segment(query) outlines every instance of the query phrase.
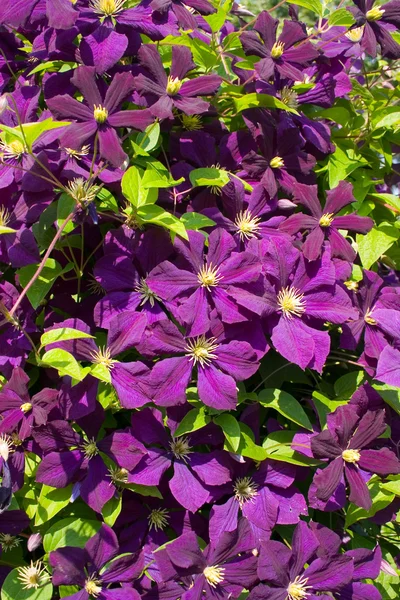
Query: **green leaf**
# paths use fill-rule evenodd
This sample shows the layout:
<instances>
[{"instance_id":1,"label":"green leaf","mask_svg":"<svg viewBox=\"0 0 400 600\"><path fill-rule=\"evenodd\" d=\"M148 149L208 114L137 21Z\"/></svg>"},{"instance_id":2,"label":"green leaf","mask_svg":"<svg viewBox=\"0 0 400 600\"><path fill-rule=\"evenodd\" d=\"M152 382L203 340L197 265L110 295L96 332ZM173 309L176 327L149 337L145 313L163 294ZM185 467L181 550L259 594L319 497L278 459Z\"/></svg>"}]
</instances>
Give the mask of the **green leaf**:
<instances>
[{"instance_id":1,"label":"green leaf","mask_svg":"<svg viewBox=\"0 0 400 600\"><path fill-rule=\"evenodd\" d=\"M214 422L222 429L226 439L233 451L237 452L239 448L241 436L241 431L239 423L236 418L232 415L225 413L214 418Z\"/></svg>"},{"instance_id":2,"label":"green leaf","mask_svg":"<svg viewBox=\"0 0 400 600\"><path fill-rule=\"evenodd\" d=\"M197 230L215 225L215 222L210 219L204 215L194 212L190 212L182 214L181 220L184 224L187 230Z\"/></svg>"},{"instance_id":3,"label":"green leaf","mask_svg":"<svg viewBox=\"0 0 400 600\"><path fill-rule=\"evenodd\" d=\"M391 225L385 223L372 229L365 236L358 234L356 238L359 253L362 264L365 269L369 269L397 240L400 237L400 233L398 229Z\"/></svg>"},{"instance_id":4,"label":"green leaf","mask_svg":"<svg viewBox=\"0 0 400 600\"><path fill-rule=\"evenodd\" d=\"M38 499L38 505L35 520L35 526L39 526L53 518L58 513L70 503L72 487L72 484L64 488L57 489L43 484L40 495Z\"/></svg>"},{"instance_id":5,"label":"green leaf","mask_svg":"<svg viewBox=\"0 0 400 600\"><path fill-rule=\"evenodd\" d=\"M42 334L41 339L41 345L45 346L52 343L75 339L90 338L95 337L91 335L73 328L64 327L60 328L53 329Z\"/></svg>"},{"instance_id":6,"label":"green leaf","mask_svg":"<svg viewBox=\"0 0 400 600\"><path fill-rule=\"evenodd\" d=\"M400 111L396 111L389 114L388 114L379 120L375 125L376 129L380 127L388 128L397 127L400 125Z\"/></svg>"},{"instance_id":7,"label":"green leaf","mask_svg":"<svg viewBox=\"0 0 400 600\"><path fill-rule=\"evenodd\" d=\"M211 418L207 415L205 411L205 407L191 409L183 418L176 430L175 429L174 436L177 437L198 430L205 426L210 422Z\"/></svg>"},{"instance_id":8,"label":"green leaf","mask_svg":"<svg viewBox=\"0 0 400 600\"><path fill-rule=\"evenodd\" d=\"M135 143L144 151L149 152L154 149L157 145L159 140L160 134L160 126L158 122L154 122L146 128L147 129L143 132L138 133Z\"/></svg>"},{"instance_id":9,"label":"green leaf","mask_svg":"<svg viewBox=\"0 0 400 600\"><path fill-rule=\"evenodd\" d=\"M138 207L146 203L147 193L142 189L141 182L141 173L137 167L133 166L125 172L122 178L122 191L124 195L130 202L133 206Z\"/></svg>"},{"instance_id":10,"label":"green leaf","mask_svg":"<svg viewBox=\"0 0 400 600\"><path fill-rule=\"evenodd\" d=\"M328 176L330 188L336 187L340 181L346 179L348 175L368 162L351 148L347 148L336 145L336 151L329 157L328 166Z\"/></svg>"},{"instance_id":11,"label":"green leaf","mask_svg":"<svg viewBox=\"0 0 400 600\"><path fill-rule=\"evenodd\" d=\"M27 144L30 151L35 141L44 133L51 130L68 126L71 122L57 122L50 118L33 123L28 123L12 128L0 123L0 131L4 131L15 139Z\"/></svg>"},{"instance_id":12,"label":"green leaf","mask_svg":"<svg viewBox=\"0 0 400 600\"><path fill-rule=\"evenodd\" d=\"M243 423L239 423L241 434L240 442L236 452L239 455L251 458L256 461L262 461L266 459L268 455L264 448L254 443L254 436L252 430L248 426Z\"/></svg>"},{"instance_id":13,"label":"green leaf","mask_svg":"<svg viewBox=\"0 0 400 600\"><path fill-rule=\"evenodd\" d=\"M385 384L375 383L374 382L373 387L379 394L388 405L400 415L400 389L396 387L392 387Z\"/></svg>"},{"instance_id":14,"label":"green leaf","mask_svg":"<svg viewBox=\"0 0 400 600\"><path fill-rule=\"evenodd\" d=\"M208 168L203 168L195 169L189 173L189 177L191 182L194 187L198 187L200 186L221 188L225 186L229 181L229 176L227 172L223 170L213 167Z\"/></svg>"},{"instance_id":15,"label":"green leaf","mask_svg":"<svg viewBox=\"0 0 400 600\"><path fill-rule=\"evenodd\" d=\"M97 363L99 364L93 364L90 368L90 374L101 381L107 383L111 383L111 375L110 371L105 364Z\"/></svg>"},{"instance_id":16,"label":"green leaf","mask_svg":"<svg viewBox=\"0 0 400 600\"><path fill-rule=\"evenodd\" d=\"M237 112L240 112L249 108L261 107L268 108L274 108L279 109L296 114L298 114L298 111L290 107L277 98L266 94L248 93L250 94L244 94L238 98L234 98L234 100Z\"/></svg>"},{"instance_id":17,"label":"green leaf","mask_svg":"<svg viewBox=\"0 0 400 600\"><path fill-rule=\"evenodd\" d=\"M295 4L299 6L301 6L310 10L316 14L320 16L323 16L323 4L321 0L286 0L291 4Z\"/></svg>"},{"instance_id":18,"label":"green leaf","mask_svg":"<svg viewBox=\"0 0 400 600\"><path fill-rule=\"evenodd\" d=\"M121 512L122 506L122 496L120 495L117 497L113 496L104 506L102 510L102 515L105 523L111 527L114 525L118 517Z\"/></svg>"},{"instance_id":19,"label":"green leaf","mask_svg":"<svg viewBox=\"0 0 400 600\"><path fill-rule=\"evenodd\" d=\"M334 389L336 396L349 400L353 394L363 382L365 378L365 373L363 369L349 373L348 373L339 378L334 384Z\"/></svg>"},{"instance_id":20,"label":"green leaf","mask_svg":"<svg viewBox=\"0 0 400 600\"><path fill-rule=\"evenodd\" d=\"M60 197L57 204L57 221L58 227L61 227L64 222L69 216L73 211L76 206L76 201L69 194L63 193ZM76 224L71 220L66 226L63 231L63 235L72 232L76 228Z\"/></svg>"},{"instance_id":21,"label":"green leaf","mask_svg":"<svg viewBox=\"0 0 400 600\"><path fill-rule=\"evenodd\" d=\"M183 222L167 211L156 205L146 205L139 208L138 213L139 218L141 219L146 223L152 223L172 231L187 240L188 236Z\"/></svg>"},{"instance_id":22,"label":"green leaf","mask_svg":"<svg viewBox=\"0 0 400 600\"><path fill-rule=\"evenodd\" d=\"M97 200L98 200L97 204L100 210L111 210L112 212L119 213L119 208L118 203L116 199L110 191L103 187L97 194Z\"/></svg>"},{"instance_id":23,"label":"green leaf","mask_svg":"<svg viewBox=\"0 0 400 600\"><path fill-rule=\"evenodd\" d=\"M61 547L70 546L83 548L88 540L96 534L101 525L101 521L91 520L86 520L73 517L69 517L56 523L48 529L43 539L44 552L48 553Z\"/></svg>"},{"instance_id":24,"label":"green leaf","mask_svg":"<svg viewBox=\"0 0 400 600\"><path fill-rule=\"evenodd\" d=\"M296 465L303 466L316 466L321 464L321 462L315 459L310 458L302 454L297 452L291 448L293 438L296 432L292 431L283 430L269 434L263 443L263 447L267 452L267 457L271 459Z\"/></svg>"},{"instance_id":25,"label":"green leaf","mask_svg":"<svg viewBox=\"0 0 400 600\"><path fill-rule=\"evenodd\" d=\"M400 197L393 194L383 193L371 193L367 196L378 200L379 200L383 203L392 206L398 210L400 210Z\"/></svg>"},{"instance_id":26,"label":"green leaf","mask_svg":"<svg viewBox=\"0 0 400 600\"><path fill-rule=\"evenodd\" d=\"M15 569L9 573L4 582L1 589L1 600L51 600L53 593L53 587L48 578L49 583L48 583L36 589L35 588L27 589L23 589L23 583L18 579L19 575L18 569Z\"/></svg>"},{"instance_id":27,"label":"green leaf","mask_svg":"<svg viewBox=\"0 0 400 600\"><path fill-rule=\"evenodd\" d=\"M33 308L36 309L45 298L57 278L63 271L62 267L58 262L51 258L48 258L39 276L27 293L28 298ZM36 273L39 265L28 265L20 269L17 272L19 276L21 286L25 287Z\"/></svg>"},{"instance_id":28,"label":"green leaf","mask_svg":"<svg viewBox=\"0 0 400 600\"><path fill-rule=\"evenodd\" d=\"M80 382L83 378L81 367L72 354L61 348L55 348L46 352L42 358L42 363L43 363L56 369L61 377L67 375Z\"/></svg>"},{"instance_id":29,"label":"green leaf","mask_svg":"<svg viewBox=\"0 0 400 600\"><path fill-rule=\"evenodd\" d=\"M327 415L335 411L337 407L343 405L347 404L347 400L341 401L336 399L332 400L320 392L315 390L312 394L313 401L319 417L321 428L325 427L326 423Z\"/></svg>"},{"instance_id":30,"label":"green leaf","mask_svg":"<svg viewBox=\"0 0 400 600\"><path fill-rule=\"evenodd\" d=\"M382 484L381 488L394 494L397 496L400 496L400 477L397 477L397 478Z\"/></svg>"},{"instance_id":31,"label":"green leaf","mask_svg":"<svg viewBox=\"0 0 400 600\"><path fill-rule=\"evenodd\" d=\"M328 20L328 25L332 27L335 26L342 26L349 27L356 22L352 14L348 10L344 8L339 8L341 9L336 10L329 15Z\"/></svg>"},{"instance_id":32,"label":"green leaf","mask_svg":"<svg viewBox=\"0 0 400 600\"><path fill-rule=\"evenodd\" d=\"M155 497L160 499L164 499L162 495L156 486L149 486L138 484L129 484L124 487L126 487L140 495L145 496Z\"/></svg>"},{"instance_id":33,"label":"green leaf","mask_svg":"<svg viewBox=\"0 0 400 600\"><path fill-rule=\"evenodd\" d=\"M280 414L304 428L312 431L312 426L307 415L301 405L293 396L286 392L278 389L265 389L259 393L258 398L261 405L270 408L277 410Z\"/></svg>"}]
</instances>

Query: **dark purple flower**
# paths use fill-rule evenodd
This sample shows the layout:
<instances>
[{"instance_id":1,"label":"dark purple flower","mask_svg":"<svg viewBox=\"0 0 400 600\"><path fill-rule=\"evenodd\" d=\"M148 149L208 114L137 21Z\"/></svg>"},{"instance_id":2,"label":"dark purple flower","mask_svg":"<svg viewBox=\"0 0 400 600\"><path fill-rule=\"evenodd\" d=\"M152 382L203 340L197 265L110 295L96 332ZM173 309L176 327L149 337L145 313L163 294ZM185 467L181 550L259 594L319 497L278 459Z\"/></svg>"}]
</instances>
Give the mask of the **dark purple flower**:
<instances>
[{"instance_id":1,"label":"dark purple flower","mask_svg":"<svg viewBox=\"0 0 400 600\"><path fill-rule=\"evenodd\" d=\"M245 520L241 520L236 531L223 533L217 541L211 544L201 551L195 533L185 533L156 554L156 558L165 581L171 580L180 581L190 588L186 591L182 588L181 600L226 600L231 597L236 598L240 595L243 589L250 589L257 579L256 571L257 559L251 552L254 547L254 541L250 528Z\"/></svg>"},{"instance_id":2,"label":"dark purple flower","mask_svg":"<svg viewBox=\"0 0 400 600\"><path fill-rule=\"evenodd\" d=\"M212 3L207 0L188 0L188 2L184 2L181 0L152 0L150 3L150 7L157 13L162 15L171 10L174 14L180 26L186 30L198 30L198 23L192 11L194 10L203 15L208 15L214 13L216 10L212 4Z\"/></svg>"},{"instance_id":3,"label":"dark purple flower","mask_svg":"<svg viewBox=\"0 0 400 600\"><path fill-rule=\"evenodd\" d=\"M79 102L69 95L62 95L49 98L47 102L49 108L58 117L62 118L75 119L77 122L70 125L63 133L61 141L64 147L80 150L86 141L98 134L100 155L114 166L118 167L122 165L127 157L122 148L116 129L122 127L128 127L143 130L152 122L152 118L148 110L119 110L120 106L131 94L134 88L133 76L129 73L117 73L103 96L100 91L95 78L95 67L82 66L75 70L71 82L77 87L84 97L86 103Z\"/></svg>"},{"instance_id":4,"label":"dark purple flower","mask_svg":"<svg viewBox=\"0 0 400 600\"><path fill-rule=\"evenodd\" d=\"M302 81L303 76L302 71L310 62L318 57L318 51L307 39L307 33L304 25L299 22L285 20L282 32L277 39L278 20L273 18L267 11L263 11L258 17L254 25L254 31L244 31L240 37L246 55L260 56L261 60L256 65L256 71L261 79L268 81L274 76L278 76L296 81Z\"/></svg>"},{"instance_id":5,"label":"dark purple flower","mask_svg":"<svg viewBox=\"0 0 400 600\"><path fill-rule=\"evenodd\" d=\"M222 322L229 324L249 321L249 313L259 313L259 301L251 292L251 285L260 278L262 264L255 255L244 252L235 252L237 246L235 238L219 227L210 234L208 241L208 253L204 256L205 236L199 232L189 232L189 242L177 238L175 246L180 258L180 268L169 261L165 261L153 269L147 279L147 285L160 298L170 303L169 308L177 319L187 327L187 336L194 337L205 334L209 330L211 321L211 313L215 309Z\"/></svg>"},{"instance_id":6,"label":"dark purple flower","mask_svg":"<svg viewBox=\"0 0 400 600\"><path fill-rule=\"evenodd\" d=\"M340 406L333 414L329 415L327 420L328 428L310 440L313 454L317 459L329 459L329 465L314 476L317 497L323 501L327 501L337 489L344 471L350 490L350 501L366 510L370 509L372 503L363 472L374 473L383 476L400 473L400 462L392 451L385 447L378 450L368 448L386 429L385 411L367 411L361 418L351 406Z\"/></svg>"},{"instance_id":7,"label":"dark purple flower","mask_svg":"<svg viewBox=\"0 0 400 600\"><path fill-rule=\"evenodd\" d=\"M296 201L306 207L311 214L310 216L302 213L298 213L290 217L280 226L281 230L291 235L295 235L299 232L307 232L306 239L302 247L303 254L310 261L317 259L320 255L324 240L328 239L331 245L332 255L353 262L356 256L356 252L338 230L343 229L366 234L373 226L373 220L368 217L362 217L354 213L342 216L334 216L346 206L355 201L352 184L341 181L337 187L327 192L327 201L322 209L318 196L318 189L316 185L310 186L299 184L293 185L293 194Z\"/></svg>"},{"instance_id":8,"label":"dark purple flower","mask_svg":"<svg viewBox=\"0 0 400 600\"><path fill-rule=\"evenodd\" d=\"M102 524L99 530L86 544L84 548L70 547L64 547L50 553L49 561L53 570L52 579L53 584L57 586L77 586L82 589L75 594L66 596L66 600L87 600L94 598L101 600L141 600L138 592L132 588L126 586L110 589L110 585L122 584L130 582L139 577L144 567L144 557L142 553L120 555L117 536L108 525Z\"/></svg>"},{"instance_id":9,"label":"dark purple flower","mask_svg":"<svg viewBox=\"0 0 400 600\"><path fill-rule=\"evenodd\" d=\"M138 55L141 66L146 69L149 75L139 74L135 79L135 87L140 94L147 98L151 113L160 119L173 118L173 107L189 115L205 113L209 108L209 103L204 100L200 96L214 95L220 86L221 78L216 75L206 75L198 76L191 80L185 80L187 74L195 68L190 50L184 46L172 46L172 61L169 75L166 74L160 55L155 45L146 44L141 46Z\"/></svg>"},{"instance_id":10,"label":"dark purple flower","mask_svg":"<svg viewBox=\"0 0 400 600\"><path fill-rule=\"evenodd\" d=\"M0 23L8 25L17 29L21 26L24 26L28 20L34 23L47 17L49 26L58 29L68 29L73 26L78 16L78 14L70 0L46 0L46 2L40 2L40 0L21 0L17 2L10 0L6 0L1 4L0 11Z\"/></svg>"},{"instance_id":11,"label":"dark purple flower","mask_svg":"<svg viewBox=\"0 0 400 600\"><path fill-rule=\"evenodd\" d=\"M382 596L376 587L370 583L364 583L360 580L367 579L376 579L381 574L382 554L380 547L377 545L373 551L363 548L358 548L346 552L344 556L348 556L353 560L354 570L352 578L352 582L343 587L334 594L334 598L338 600L357 600L361 598L368 600L381 600Z\"/></svg>"},{"instance_id":12,"label":"dark purple flower","mask_svg":"<svg viewBox=\"0 0 400 600\"><path fill-rule=\"evenodd\" d=\"M324 595L324 591L332 595L351 581L353 573L353 559L345 554L332 555L325 558L315 558L321 542L305 522L300 522L294 531L291 550L281 542L273 541L267 541L262 545L257 570L259 579L263 582L252 590L249 596L249 600L297 600L305 598L312 600L319 598L327 599L329 595Z\"/></svg>"},{"instance_id":13,"label":"dark purple flower","mask_svg":"<svg viewBox=\"0 0 400 600\"><path fill-rule=\"evenodd\" d=\"M400 0L395 0L379 6L374 6L376 0L353 0L356 7L348 8L354 16L356 20L356 27L363 27L363 34L361 40L361 45L362 49L372 56L376 57L378 44L380 45L382 56L393 59L400 59L400 46L391 35L391 31L399 28L400 24Z\"/></svg>"}]
</instances>

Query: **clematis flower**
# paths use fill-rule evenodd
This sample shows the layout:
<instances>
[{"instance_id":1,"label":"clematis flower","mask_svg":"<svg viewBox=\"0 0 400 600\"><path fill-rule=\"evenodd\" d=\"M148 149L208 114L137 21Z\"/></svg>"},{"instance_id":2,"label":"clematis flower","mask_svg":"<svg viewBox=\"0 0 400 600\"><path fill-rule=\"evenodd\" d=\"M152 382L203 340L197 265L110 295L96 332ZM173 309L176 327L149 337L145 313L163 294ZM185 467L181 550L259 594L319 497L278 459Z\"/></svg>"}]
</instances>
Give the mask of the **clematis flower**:
<instances>
[{"instance_id":1,"label":"clematis flower","mask_svg":"<svg viewBox=\"0 0 400 600\"><path fill-rule=\"evenodd\" d=\"M139 440L147 445L147 455L136 467L128 477L128 481L143 485L158 485L166 471L173 466L174 475L168 479L168 485L175 499L185 508L193 513L200 509L208 500L210 496L210 487L223 485L230 480L230 472L224 461L225 453L219 450L203 453L197 452L191 448L197 443L204 443L204 440L213 441L212 435L207 439L207 428L203 428L194 434L186 437L171 437L163 426L161 413L156 409L145 408L132 416L132 428L137 434Z\"/></svg>"},{"instance_id":2,"label":"clematis flower","mask_svg":"<svg viewBox=\"0 0 400 600\"><path fill-rule=\"evenodd\" d=\"M268 81L273 77L280 77L297 81L302 80L302 71L310 62L318 57L318 51L309 41L305 41L307 37L306 27L299 22L285 20L282 32L277 39L278 20L273 18L267 11L262 11L255 22L253 31L245 31L239 36L246 55L258 56L262 59L255 66L256 71L261 79Z\"/></svg>"},{"instance_id":3,"label":"clematis flower","mask_svg":"<svg viewBox=\"0 0 400 600\"><path fill-rule=\"evenodd\" d=\"M254 255L244 252L238 253L235 239L220 227L210 234L208 241L208 251L205 258L204 253L205 237L199 232L188 232L189 241L176 240L175 246L181 258L182 269L169 261L165 261L153 269L146 280L149 288L162 299L167 301L174 316L187 327L187 335L193 337L206 334L210 327L211 312L215 309L223 323L239 323L249 320L249 312L257 313L259 309L258 299L251 294L251 284L259 279L261 272L261 262Z\"/></svg>"},{"instance_id":4,"label":"clematis flower","mask_svg":"<svg viewBox=\"0 0 400 600\"><path fill-rule=\"evenodd\" d=\"M236 383L252 376L258 369L258 356L247 341L227 341L222 331L214 337L212 328L206 334L196 337L185 337L172 322L165 320L151 324L146 331L146 350L150 355L169 354L179 354L177 356L161 360L154 365L149 380L153 402L160 406L172 406L186 402L186 390L192 377L193 369L197 367L199 399L206 405L221 410L230 410L236 407L238 390Z\"/></svg>"},{"instance_id":5,"label":"clematis flower","mask_svg":"<svg viewBox=\"0 0 400 600\"><path fill-rule=\"evenodd\" d=\"M79 90L87 103L80 103L69 95L60 95L48 99L47 104L51 111L59 118L75 119L77 122L70 125L64 130L61 141L64 147L80 150L87 140L91 140L98 134L100 155L114 166L119 168L127 158L122 146L115 128L126 127L143 130L152 122L152 118L148 110L118 110L123 101L130 96L134 88L133 76L129 73L119 73L115 75L104 96L101 93L95 79L95 67L82 66L75 70L71 81Z\"/></svg>"},{"instance_id":6,"label":"clematis flower","mask_svg":"<svg viewBox=\"0 0 400 600\"><path fill-rule=\"evenodd\" d=\"M246 521L242 520L235 531L222 533L218 541L207 546L203 552L200 550L195 533L185 533L156 554L156 558L165 581L172 580L186 580L191 582L189 589L181 594L181 600L211 600L217 597L222 600L226 600L231 597L236 598L240 595L243 589L250 589L257 579L256 571L257 559L251 552L254 543L252 534Z\"/></svg>"},{"instance_id":7,"label":"clematis flower","mask_svg":"<svg viewBox=\"0 0 400 600\"><path fill-rule=\"evenodd\" d=\"M265 251L262 241L257 241L248 248L252 251L264 253L264 268L266 275L264 297L264 315L266 328L271 334L271 340L277 351L289 361L299 365L303 369L312 368L321 373L330 350L330 339L328 331L321 330L326 321L339 324L356 315L346 294L340 287L335 285L336 275L329 249L325 249L320 259L311 263L305 260L300 251L293 247L289 241L274 237L268 243Z\"/></svg>"},{"instance_id":8,"label":"clematis flower","mask_svg":"<svg viewBox=\"0 0 400 600\"><path fill-rule=\"evenodd\" d=\"M378 590L373 584L361 582L364 579L377 579L380 574L382 561L382 551L378 545L373 551L363 548L359 548L345 552L345 556L349 556L353 560L354 570L352 578L352 582L343 587L334 594L334 598L338 600L355 600L358 598L365 598L369 600L381 600L382 596Z\"/></svg>"},{"instance_id":9,"label":"clematis flower","mask_svg":"<svg viewBox=\"0 0 400 600\"><path fill-rule=\"evenodd\" d=\"M57 402L58 391L50 388L45 388L30 398L28 387L29 378L20 367L14 367L10 380L4 385L0 392L0 412L4 418L0 422L0 433L11 433L17 430L19 439L23 440L30 437L33 427L47 424L48 414Z\"/></svg>"},{"instance_id":10,"label":"clematis flower","mask_svg":"<svg viewBox=\"0 0 400 600\"><path fill-rule=\"evenodd\" d=\"M355 252L348 241L339 233L339 229L354 231L358 233L367 233L373 226L373 220L368 217L362 217L354 213L342 216L334 216L347 205L355 201L352 184L341 181L336 188L327 191L327 198L324 208L321 207L318 197L318 190L316 185L308 186L301 184L295 184L293 188L294 199L299 203L305 206L311 215L300 213L291 216L280 226L281 230L291 235L306 231L306 240L302 247L303 254L308 260L313 261L319 257L325 239L329 240L332 252L332 256L341 258L353 262L356 256Z\"/></svg>"},{"instance_id":11,"label":"clematis flower","mask_svg":"<svg viewBox=\"0 0 400 600\"><path fill-rule=\"evenodd\" d=\"M20 545L21 539L17 536L30 525L30 519L23 510L7 510L0 513L0 554L16 548Z\"/></svg>"},{"instance_id":12,"label":"clematis flower","mask_svg":"<svg viewBox=\"0 0 400 600\"><path fill-rule=\"evenodd\" d=\"M144 558L142 553L120 555L118 540L115 533L108 525L102 524L99 530L86 544L84 548L64 547L51 552L49 556L49 561L53 570L52 577L53 584L57 586L64 585L81 587L79 592L66 596L66 600L87 600L94 598L101 600L119 600L123 598L127 600L140 600L140 596L137 591L130 587L109 587L130 582L139 577L144 567Z\"/></svg>"},{"instance_id":13,"label":"clematis flower","mask_svg":"<svg viewBox=\"0 0 400 600\"><path fill-rule=\"evenodd\" d=\"M73 26L78 16L78 12L74 7L70 0L48 0L44 3L39 0L27 0L23 2L16 3L11 0L6 0L1 4L0 11L0 24L8 25L17 29L21 26L23 26L29 21L33 23L44 18L48 19L49 26L58 29L68 29Z\"/></svg>"},{"instance_id":14,"label":"clematis flower","mask_svg":"<svg viewBox=\"0 0 400 600\"><path fill-rule=\"evenodd\" d=\"M216 10L212 3L207 0L188 0L188 2L184 2L181 0L152 0L150 3L150 7L157 13L164 15L169 11L173 12L180 26L186 30L198 30L198 23L193 12L196 11L202 15L208 15L214 13Z\"/></svg>"},{"instance_id":15,"label":"clematis flower","mask_svg":"<svg viewBox=\"0 0 400 600\"><path fill-rule=\"evenodd\" d=\"M351 406L340 406L327 420L328 428L311 439L311 447L314 457L329 460L328 466L314 476L314 483L317 489L315 494L323 501L327 501L335 491L344 472L350 491L349 500L355 504L367 510L371 509L372 503L365 478L366 473L375 473L383 476L400 473L400 462L392 451L385 447L378 450L368 448L386 429L385 411L367 411L361 418Z\"/></svg>"},{"instance_id":16,"label":"clematis flower","mask_svg":"<svg viewBox=\"0 0 400 600\"><path fill-rule=\"evenodd\" d=\"M161 119L173 118L173 107L188 115L202 114L209 109L209 103L198 96L214 95L220 86L221 78L216 75L201 75L192 80L184 80L188 73L195 68L190 50L183 46L172 46L172 61L169 75L167 76L159 53L156 46L145 44L138 50L138 56L141 66L147 71L149 75L140 74L134 78L136 90L147 99L151 114Z\"/></svg>"},{"instance_id":17,"label":"clematis flower","mask_svg":"<svg viewBox=\"0 0 400 600\"><path fill-rule=\"evenodd\" d=\"M348 7L348 10L352 13L356 20L356 26L364 28L361 39L361 48L373 57L376 57L378 44L381 46L381 54L387 58L396 59L400 58L400 46L391 35L390 31L400 26L400 3L396 0L378 6L374 6L376 0L353 0L355 7Z\"/></svg>"},{"instance_id":18,"label":"clematis flower","mask_svg":"<svg viewBox=\"0 0 400 600\"><path fill-rule=\"evenodd\" d=\"M353 559L345 554L332 555L326 558L316 558L316 554L321 542L306 523L301 521L296 527L293 536L291 550L281 542L275 541L267 541L262 545L260 553L257 572L262 583L258 585L250 592L249 600L299 600L305 598L312 600L330 597L323 592L330 595L334 594L350 582L353 574Z\"/></svg>"},{"instance_id":19,"label":"clematis flower","mask_svg":"<svg viewBox=\"0 0 400 600\"><path fill-rule=\"evenodd\" d=\"M100 513L103 507L114 495L120 479L127 480L128 472L134 468L145 454L145 449L132 435L129 431L115 431L110 435L100 440L88 437L84 438L73 430L67 422L55 420L45 426L34 428L33 437L45 453L36 474L36 481L57 488L63 488L71 483L79 482L79 492L82 499L95 511ZM104 454L116 464L116 468L108 469L100 453Z\"/></svg>"}]
</instances>

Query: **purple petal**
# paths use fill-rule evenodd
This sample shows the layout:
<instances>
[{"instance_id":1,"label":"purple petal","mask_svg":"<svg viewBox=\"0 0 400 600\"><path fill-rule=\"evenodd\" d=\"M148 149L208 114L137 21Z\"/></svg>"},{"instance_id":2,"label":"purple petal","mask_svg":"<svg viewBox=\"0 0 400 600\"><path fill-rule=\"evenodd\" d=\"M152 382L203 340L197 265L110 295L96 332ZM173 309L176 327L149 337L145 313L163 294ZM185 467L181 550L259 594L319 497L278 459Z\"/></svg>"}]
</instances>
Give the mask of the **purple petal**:
<instances>
[{"instance_id":1,"label":"purple petal","mask_svg":"<svg viewBox=\"0 0 400 600\"><path fill-rule=\"evenodd\" d=\"M199 368L198 375L198 391L200 399L208 406L221 410L231 410L235 409L237 401L237 390L235 381L232 377L221 372L214 365L210 364L209 366Z\"/></svg>"},{"instance_id":2,"label":"purple petal","mask_svg":"<svg viewBox=\"0 0 400 600\"><path fill-rule=\"evenodd\" d=\"M185 508L193 513L199 510L208 499L209 497L209 492L191 472L187 465L181 462L175 461L174 466L174 474L172 478L169 482L169 486L172 493L178 502Z\"/></svg>"},{"instance_id":3,"label":"purple petal","mask_svg":"<svg viewBox=\"0 0 400 600\"><path fill-rule=\"evenodd\" d=\"M92 563L98 572L100 571L102 567L118 553L118 540L112 529L107 524L102 524L99 530L86 544L85 549Z\"/></svg>"},{"instance_id":4,"label":"purple petal","mask_svg":"<svg viewBox=\"0 0 400 600\"><path fill-rule=\"evenodd\" d=\"M36 481L50 486L56 488L64 488L72 481L75 475L79 470L84 459L83 454L80 450L72 450L65 452L52 452L43 458L38 468L36 475Z\"/></svg>"},{"instance_id":5,"label":"purple petal","mask_svg":"<svg viewBox=\"0 0 400 600\"><path fill-rule=\"evenodd\" d=\"M368 511L372 507L372 502L368 488L359 470L358 466L351 463L345 463L345 475L350 488L349 500L358 506Z\"/></svg>"}]
</instances>

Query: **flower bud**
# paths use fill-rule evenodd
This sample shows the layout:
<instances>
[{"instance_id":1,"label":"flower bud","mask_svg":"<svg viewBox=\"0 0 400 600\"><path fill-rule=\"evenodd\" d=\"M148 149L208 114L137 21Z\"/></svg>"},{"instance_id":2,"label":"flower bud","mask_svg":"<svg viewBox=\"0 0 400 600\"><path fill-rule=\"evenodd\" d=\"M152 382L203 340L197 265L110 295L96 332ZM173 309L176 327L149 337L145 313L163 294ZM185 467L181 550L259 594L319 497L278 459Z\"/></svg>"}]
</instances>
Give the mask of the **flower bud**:
<instances>
[{"instance_id":1,"label":"flower bud","mask_svg":"<svg viewBox=\"0 0 400 600\"><path fill-rule=\"evenodd\" d=\"M38 548L42 543L42 537L40 533L34 533L36 534L31 534L29 538L28 537L27 547L29 552L32 552Z\"/></svg>"},{"instance_id":2,"label":"flower bud","mask_svg":"<svg viewBox=\"0 0 400 600\"><path fill-rule=\"evenodd\" d=\"M395 569L384 559L382 559L381 562L380 568L381 572L382 572L389 575L397 577L398 575Z\"/></svg>"},{"instance_id":3,"label":"flower bud","mask_svg":"<svg viewBox=\"0 0 400 600\"><path fill-rule=\"evenodd\" d=\"M0 116L7 110L8 106L8 100L6 95L1 95L0 98Z\"/></svg>"}]
</instances>

